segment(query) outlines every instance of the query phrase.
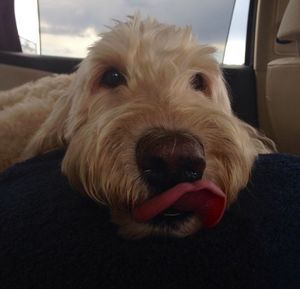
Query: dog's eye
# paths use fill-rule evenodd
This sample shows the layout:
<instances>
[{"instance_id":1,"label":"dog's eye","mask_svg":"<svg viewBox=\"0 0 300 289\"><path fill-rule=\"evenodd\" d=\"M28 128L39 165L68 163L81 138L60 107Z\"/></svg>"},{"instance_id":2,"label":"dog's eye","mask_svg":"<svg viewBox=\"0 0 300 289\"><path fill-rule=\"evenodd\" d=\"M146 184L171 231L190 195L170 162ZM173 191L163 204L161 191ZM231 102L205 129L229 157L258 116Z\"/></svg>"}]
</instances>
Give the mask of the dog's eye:
<instances>
[{"instance_id":1,"label":"dog's eye","mask_svg":"<svg viewBox=\"0 0 300 289\"><path fill-rule=\"evenodd\" d=\"M204 77L201 73L197 73L192 77L191 82L192 87L196 90L203 91L205 91L207 87L206 82Z\"/></svg>"},{"instance_id":2,"label":"dog's eye","mask_svg":"<svg viewBox=\"0 0 300 289\"><path fill-rule=\"evenodd\" d=\"M118 86L126 84L126 80L123 74L118 71L117 69L111 68L107 70L106 70L103 74L100 81L100 84L109 88L114 88Z\"/></svg>"}]
</instances>

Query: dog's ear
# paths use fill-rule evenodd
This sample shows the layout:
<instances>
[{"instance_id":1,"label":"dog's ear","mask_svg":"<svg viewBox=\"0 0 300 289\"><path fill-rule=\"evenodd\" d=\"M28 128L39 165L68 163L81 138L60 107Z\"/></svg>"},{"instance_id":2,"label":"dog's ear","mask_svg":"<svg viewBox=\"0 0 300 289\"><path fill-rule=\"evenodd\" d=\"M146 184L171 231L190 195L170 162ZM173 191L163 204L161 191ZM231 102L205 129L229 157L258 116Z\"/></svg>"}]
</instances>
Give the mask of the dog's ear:
<instances>
[{"instance_id":1,"label":"dog's ear","mask_svg":"<svg viewBox=\"0 0 300 289\"><path fill-rule=\"evenodd\" d=\"M67 117L68 117L72 102L72 81L65 89L60 92L61 94L57 101L56 101L50 114L46 120L41 126L32 138L25 148L21 156L21 160L24 160L39 154L58 148L63 148L65 145L65 132Z\"/></svg>"},{"instance_id":2,"label":"dog's ear","mask_svg":"<svg viewBox=\"0 0 300 289\"><path fill-rule=\"evenodd\" d=\"M261 132L248 124L242 121L240 121L240 123L242 127L247 133L249 135L249 139L252 141L254 150L255 150L256 154L260 154L276 152L277 151L275 143Z\"/></svg>"}]
</instances>

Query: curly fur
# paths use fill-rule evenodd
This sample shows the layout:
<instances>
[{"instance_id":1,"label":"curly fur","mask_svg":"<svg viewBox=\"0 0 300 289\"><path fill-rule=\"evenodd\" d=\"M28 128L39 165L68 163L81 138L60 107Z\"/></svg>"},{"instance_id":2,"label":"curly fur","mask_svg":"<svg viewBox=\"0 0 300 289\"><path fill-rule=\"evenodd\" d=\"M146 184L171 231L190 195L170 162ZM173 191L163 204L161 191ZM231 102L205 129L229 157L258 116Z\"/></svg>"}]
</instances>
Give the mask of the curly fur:
<instances>
[{"instance_id":1,"label":"curly fur","mask_svg":"<svg viewBox=\"0 0 300 289\"><path fill-rule=\"evenodd\" d=\"M125 22L119 22L108 32L101 35L102 39L93 45L77 71L69 76L60 75L46 78L0 94L0 140L0 170L18 161L58 148L66 147L66 153L62 163L62 170L74 187L86 193L95 200L110 207L113 221L120 225L120 232L127 237L140 237L150 234L171 234L175 236L185 236L195 232L201 227L201 220L196 216L175 228L161 228L153 225L135 223L130 214L130 208L148 198L149 194L146 186L141 179L135 160L135 147L138 140L147 130L157 127L168 130L179 130L188 132L200 139L205 149L206 167L203 177L216 183L226 194L230 204L234 201L240 189L246 186L253 163L258 154L273 151L273 143L253 128L234 116L220 69L213 55L215 49L209 46L199 44L193 36L189 27L179 28L159 23L150 17L142 21L138 15ZM105 71L111 67L118 69L126 78L127 84L112 88L103 87L99 81ZM191 85L191 78L196 73L200 73L204 76L206 87L204 91L196 91Z\"/></svg>"}]
</instances>

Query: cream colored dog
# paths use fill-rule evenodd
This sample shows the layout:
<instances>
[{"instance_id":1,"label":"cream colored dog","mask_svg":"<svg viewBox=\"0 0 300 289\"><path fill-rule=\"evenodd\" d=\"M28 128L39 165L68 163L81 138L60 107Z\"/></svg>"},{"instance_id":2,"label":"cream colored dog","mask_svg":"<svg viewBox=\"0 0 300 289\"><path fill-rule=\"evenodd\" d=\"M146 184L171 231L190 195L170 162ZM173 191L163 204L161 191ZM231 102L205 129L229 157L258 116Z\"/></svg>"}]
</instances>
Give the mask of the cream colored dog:
<instances>
[{"instance_id":1,"label":"cream colored dog","mask_svg":"<svg viewBox=\"0 0 300 289\"><path fill-rule=\"evenodd\" d=\"M191 29L165 25L149 18L143 21L137 15L125 23L119 22L94 45L75 73L44 78L0 94L0 170L17 162L57 148L66 148L66 153L62 163L62 171L74 187L85 192L95 200L110 207L113 221L120 225L120 232L127 237L141 237L151 234L169 234L182 237L196 232L201 226L201 218L195 214L183 215L178 211L165 213L155 222L136 222L130 213L133 207L181 182L192 182L199 179L212 181L226 193L229 205L237 197L237 193L247 184L253 163L258 154L269 152L272 148L272 142L260 134L256 130L234 116L219 66L213 55L216 49L198 43L191 33Z\"/></svg>"}]
</instances>

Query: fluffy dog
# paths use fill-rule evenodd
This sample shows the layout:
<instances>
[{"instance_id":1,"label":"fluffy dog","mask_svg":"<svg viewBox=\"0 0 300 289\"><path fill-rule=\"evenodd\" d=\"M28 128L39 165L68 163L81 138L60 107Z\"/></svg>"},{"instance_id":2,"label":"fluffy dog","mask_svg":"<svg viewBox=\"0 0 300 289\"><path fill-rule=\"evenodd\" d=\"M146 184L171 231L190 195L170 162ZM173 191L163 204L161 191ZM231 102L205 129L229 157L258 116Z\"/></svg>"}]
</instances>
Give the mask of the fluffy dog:
<instances>
[{"instance_id":1,"label":"fluffy dog","mask_svg":"<svg viewBox=\"0 0 300 289\"><path fill-rule=\"evenodd\" d=\"M137 15L124 22L119 22L108 32L101 35L101 39L90 48L88 55L74 74L48 77L0 94L0 170L14 163L57 148L65 148L66 152L62 164L62 171L77 190L85 192L94 200L110 207L113 221L120 226L120 231L124 236L137 238L152 234L168 234L180 237L189 235L201 228L201 218L196 214L186 214L179 211L164 213L154 222L137 222L132 216L132 208L181 183L191 183L200 179L212 181L224 192L230 205L235 199L239 191L247 184L253 163L258 154L271 152L273 146L272 142L233 114L229 99L219 66L214 57L215 49L199 43L193 36L189 27L179 28L159 23L150 17L142 21Z\"/></svg>"}]
</instances>

